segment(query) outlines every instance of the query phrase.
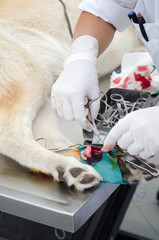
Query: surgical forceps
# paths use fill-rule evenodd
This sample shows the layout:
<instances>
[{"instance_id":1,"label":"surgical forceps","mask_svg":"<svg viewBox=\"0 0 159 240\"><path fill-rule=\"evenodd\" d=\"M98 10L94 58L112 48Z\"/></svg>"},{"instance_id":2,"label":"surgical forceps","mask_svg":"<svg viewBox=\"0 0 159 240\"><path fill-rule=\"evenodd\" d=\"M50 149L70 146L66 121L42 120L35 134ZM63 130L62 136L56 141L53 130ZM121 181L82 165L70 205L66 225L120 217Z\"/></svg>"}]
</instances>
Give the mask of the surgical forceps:
<instances>
[{"instance_id":1,"label":"surgical forceps","mask_svg":"<svg viewBox=\"0 0 159 240\"><path fill-rule=\"evenodd\" d=\"M106 106L105 107L103 115L105 119L106 118L110 117L110 116L113 112L114 111L113 107L108 104L108 99L107 95L102 92L100 93L104 95L103 96L100 101L101 101L101 105L102 103Z\"/></svg>"},{"instance_id":2,"label":"surgical forceps","mask_svg":"<svg viewBox=\"0 0 159 240\"><path fill-rule=\"evenodd\" d=\"M158 177L159 175L159 171L151 166L136 155L133 155L132 158L134 158L143 164L145 167L143 167L133 162L133 160L131 161L127 159L126 160L126 156L130 156L131 158L131 156L128 152L124 151L123 153L122 149L121 151L119 147L117 147L121 153L116 153L117 156L124 156L124 161L128 163L136 168L140 169L150 174L154 177ZM148 168L145 168L146 166Z\"/></svg>"},{"instance_id":3,"label":"surgical forceps","mask_svg":"<svg viewBox=\"0 0 159 240\"><path fill-rule=\"evenodd\" d=\"M123 118L125 115L121 105L122 102L123 104L127 115L128 113L127 109L123 96L117 93L113 93L110 95L110 99L114 101L115 102L116 102L119 115L120 118Z\"/></svg>"},{"instance_id":4,"label":"surgical forceps","mask_svg":"<svg viewBox=\"0 0 159 240\"><path fill-rule=\"evenodd\" d=\"M111 127L110 124L109 119L111 115L114 111L113 107L108 104L108 102L107 95L102 92L100 93L104 96L100 97L100 103L102 107L101 111L102 113L99 112L95 120L96 120L97 124L98 126L99 124L103 126L111 128L109 127Z\"/></svg>"},{"instance_id":5,"label":"surgical forceps","mask_svg":"<svg viewBox=\"0 0 159 240\"><path fill-rule=\"evenodd\" d=\"M97 98L92 100L88 100L88 103L84 106L89 109L87 110L89 111L88 114L90 114L91 122L89 119L87 114L87 119L91 128L97 137L99 139L100 139L100 135L94 120L92 116L91 109L91 105L92 103L100 98L100 96L98 97Z\"/></svg>"},{"instance_id":6,"label":"surgical forceps","mask_svg":"<svg viewBox=\"0 0 159 240\"><path fill-rule=\"evenodd\" d=\"M109 123L105 117L106 114L106 117L109 117L114 110L107 102L107 96L102 92L101 91L99 97L93 100L89 100L85 107L87 107L89 112L88 111L88 115L90 114L91 121L90 119L89 121L89 117L87 115L87 119L89 123L89 124L92 129L94 133L92 140L92 143L95 144L103 144L105 137L105 132L103 135L103 132L101 128L100 127L104 126L105 127L110 129L110 127L111 127ZM104 113L98 113L98 114L96 118L97 119L93 119L91 112L91 104L95 101L99 99L100 99L100 103L102 106L103 107L104 105ZM98 130L99 127L100 130ZM98 128L97 127L98 125Z\"/></svg>"},{"instance_id":7,"label":"surgical forceps","mask_svg":"<svg viewBox=\"0 0 159 240\"><path fill-rule=\"evenodd\" d=\"M58 152L68 150L77 150L77 148L76 147L82 144L72 144L74 145L65 146L51 149L47 149L51 151ZM45 141L44 142L44 147L47 148L47 139L43 138L40 138L36 139L37 142L41 140Z\"/></svg>"},{"instance_id":8,"label":"surgical forceps","mask_svg":"<svg viewBox=\"0 0 159 240\"><path fill-rule=\"evenodd\" d=\"M146 103L147 99L145 98L138 98L136 102L135 101L132 107L131 112L135 110L137 110L145 106L143 105Z\"/></svg>"},{"instance_id":9,"label":"surgical forceps","mask_svg":"<svg viewBox=\"0 0 159 240\"><path fill-rule=\"evenodd\" d=\"M117 104L119 115L124 116L122 115L127 115L128 113L141 108L144 107L145 103L146 103L147 99L143 97L138 98L134 103L124 100L124 97L121 95L117 93L114 93L110 95L111 100L115 101ZM122 103L124 107L124 111L122 108ZM125 110L125 114L124 112Z\"/></svg>"},{"instance_id":10,"label":"surgical forceps","mask_svg":"<svg viewBox=\"0 0 159 240\"><path fill-rule=\"evenodd\" d=\"M55 152L58 152L68 150L77 150L76 146L82 145L80 144L73 144L75 145L71 145L57 148L53 149L47 149Z\"/></svg>"}]
</instances>

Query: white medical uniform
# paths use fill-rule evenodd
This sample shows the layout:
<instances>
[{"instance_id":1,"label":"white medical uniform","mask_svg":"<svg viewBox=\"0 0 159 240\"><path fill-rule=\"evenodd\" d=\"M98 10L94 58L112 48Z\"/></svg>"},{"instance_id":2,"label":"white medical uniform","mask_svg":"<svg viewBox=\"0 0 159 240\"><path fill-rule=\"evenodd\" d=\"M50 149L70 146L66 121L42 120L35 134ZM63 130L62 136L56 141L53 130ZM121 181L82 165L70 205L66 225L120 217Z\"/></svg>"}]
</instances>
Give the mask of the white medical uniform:
<instances>
[{"instance_id":1,"label":"white medical uniform","mask_svg":"<svg viewBox=\"0 0 159 240\"><path fill-rule=\"evenodd\" d=\"M159 73L159 0L83 0L79 6L80 10L91 13L96 16L101 18L106 21L112 24L118 31L122 31L132 24L128 16L131 11L135 11L136 15L139 11L144 18L146 22L144 25L149 41L147 42L143 37L138 24L133 23L137 31L140 38L144 43L146 47L153 59L155 65Z\"/></svg>"}]
</instances>

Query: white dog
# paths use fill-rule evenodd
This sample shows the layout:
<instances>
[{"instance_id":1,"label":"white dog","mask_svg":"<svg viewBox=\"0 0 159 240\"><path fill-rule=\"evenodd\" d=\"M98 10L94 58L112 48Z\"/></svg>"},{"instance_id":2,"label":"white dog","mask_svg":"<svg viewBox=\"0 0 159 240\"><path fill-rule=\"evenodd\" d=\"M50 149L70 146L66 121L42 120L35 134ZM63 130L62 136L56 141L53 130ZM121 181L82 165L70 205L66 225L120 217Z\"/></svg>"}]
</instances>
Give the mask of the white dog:
<instances>
[{"instance_id":1,"label":"white dog","mask_svg":"<svg viewBox=\"0 0 159 240\"><path fill-rule=\"evenodd\" d=\"M66 20L64 14L63 6L59 0L6 0L0 2L0 103L0 152L15 160L20 164L29 168L35 171L43 172L52 176L57 181L65 181L68 186L74 185L76 189L81 190L91 187L97 184L101 179L100 175L90 166L83 165L73 157L61 155L48 150L35 140L39 137L45 137L53 148L71 144L59 131L58 124L58 120L54 112L51 108L49 98L52 85L63 69L63 63L69 52L69 48L72 40L69 33ZM114 70L120 63L125 52L133 51L141 45L132 26L123 33L116 33L113 41L110 46L98 60L97 67L99 78ZM79 0L65 0L66 9L73 31L80 12L78 9ZM50 130L49 126L53 127Z\"/></svg>"}]
</instances>

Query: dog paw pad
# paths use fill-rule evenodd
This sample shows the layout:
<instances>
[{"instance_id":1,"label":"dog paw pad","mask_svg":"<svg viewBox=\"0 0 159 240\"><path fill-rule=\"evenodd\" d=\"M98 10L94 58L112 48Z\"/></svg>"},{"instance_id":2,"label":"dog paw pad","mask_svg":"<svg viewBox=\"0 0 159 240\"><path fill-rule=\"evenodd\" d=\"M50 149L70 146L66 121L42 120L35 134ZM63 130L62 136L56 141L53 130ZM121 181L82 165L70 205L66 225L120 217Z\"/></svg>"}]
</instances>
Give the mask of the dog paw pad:
<instances>
[{"instance_id":1,"label":"dog paw pad","mask_svg":"<svg viewBox=\"0 0 159 240\"><path fill-rule=\"evenodd\" d=\"M75 178L81 174L84 170L82 168L74 167L76 168L71 168L70 171L71 175Z\"/></svg>"},{"instance_id":2,"label":"dog paw pad","mask_svg":"<svg viewBox=\"0 0 159 240\"><path fill-rule=\"evenodd\" d=\"M56 169L58 173L58 177L59 181L64 182L65 181L64 176L63 176L65 171L64 170L63 166L61 165L60 165L56 167Z\"/></svg>"},{"instance_id":3,"label":"dog paw pad","mask_svg":"<svg viewBox=\"0 0 159 240\"><path fill-rule=\"evenodd\" d=\"M83 178L80 182L82 184L88 184L94 181L95 180L95 176L91 174L85 174Z\"/></svg>"}]
</instances>

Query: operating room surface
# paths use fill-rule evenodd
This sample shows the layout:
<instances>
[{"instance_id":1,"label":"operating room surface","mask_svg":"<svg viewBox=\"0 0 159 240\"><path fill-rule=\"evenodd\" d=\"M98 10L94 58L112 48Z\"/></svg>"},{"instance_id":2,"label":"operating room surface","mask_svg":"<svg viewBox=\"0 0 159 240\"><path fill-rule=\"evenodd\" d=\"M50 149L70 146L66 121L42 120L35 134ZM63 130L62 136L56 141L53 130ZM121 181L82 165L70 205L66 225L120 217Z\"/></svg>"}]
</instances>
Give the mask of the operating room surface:
<instances>
[{"instance_id":1,"label":"operating room surface","mask_svg":"<svg viewBox=\"0 0 159 240\"><path fill-rule=\"evenodd\" d=\"M32 172L26 168L22 167L14 161L4 156L0 156L0 166L1 164L0 173L0 210L17 216L50 226L68 231L69 232L74 232L78 230L91 216L105 201L115 190L119 186L116 184L111 184L107 183L101 187L96 187L84 192L84 193L76 191L70 188L67 188L65 184L60 184L56 182L50 177L44 175L38 174Z\"/></svg>"}]
</instances>

